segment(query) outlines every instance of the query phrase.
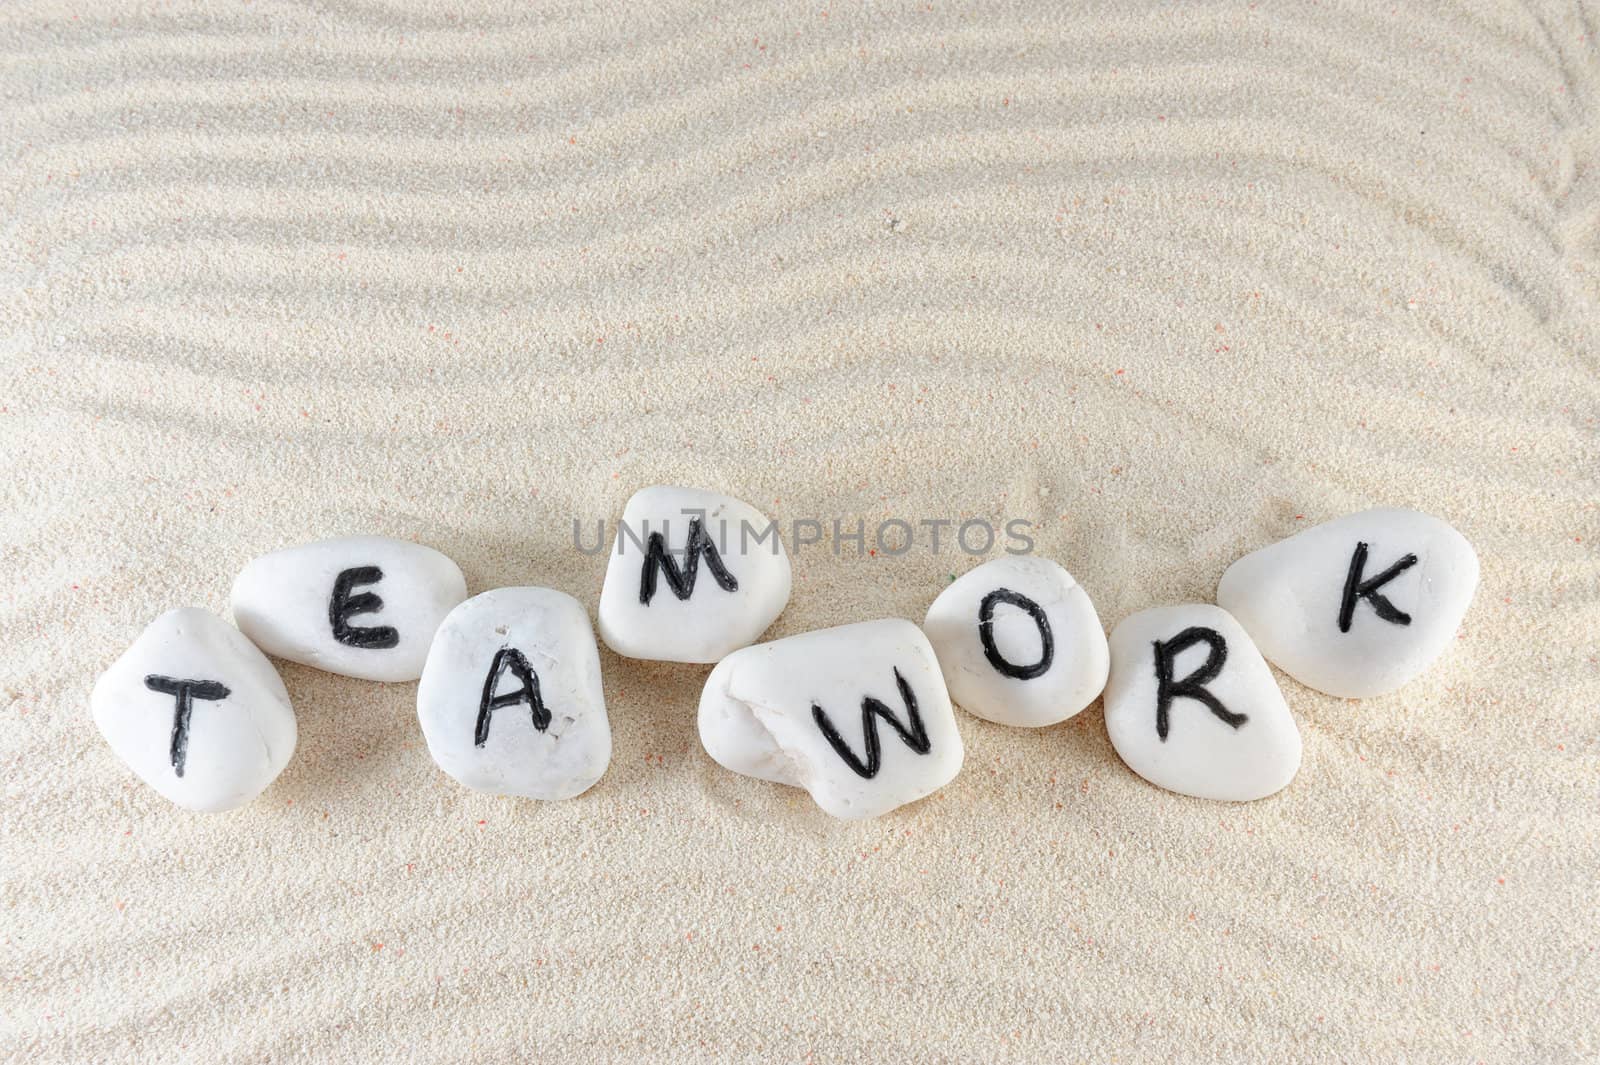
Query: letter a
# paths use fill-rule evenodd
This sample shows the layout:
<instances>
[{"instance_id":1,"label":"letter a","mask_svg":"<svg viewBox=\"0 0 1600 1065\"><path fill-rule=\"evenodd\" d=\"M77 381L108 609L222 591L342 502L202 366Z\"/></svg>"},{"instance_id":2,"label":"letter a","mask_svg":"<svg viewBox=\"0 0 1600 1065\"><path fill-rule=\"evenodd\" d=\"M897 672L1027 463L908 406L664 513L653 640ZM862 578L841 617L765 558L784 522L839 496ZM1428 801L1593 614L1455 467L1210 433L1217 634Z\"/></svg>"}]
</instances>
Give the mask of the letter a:
<instances>
[{"instance_id":1,"label":"letter a","mask_svg":"<svg viewBox=\"0 0 1600 1065\"><path fill-rule=\"evenodd\" d=\"M529 703L532 721L536 730L544 732L553 718L542 700L538 677L521 652L513 648L501 648L494 657L483 688L475 729L474 746L481 748L487 744L493 712L498 709L525 702ZM496 690L500 677L509 669L521 683L521 687L512 692L497 695Z\"/></svg>"}]
</instances>

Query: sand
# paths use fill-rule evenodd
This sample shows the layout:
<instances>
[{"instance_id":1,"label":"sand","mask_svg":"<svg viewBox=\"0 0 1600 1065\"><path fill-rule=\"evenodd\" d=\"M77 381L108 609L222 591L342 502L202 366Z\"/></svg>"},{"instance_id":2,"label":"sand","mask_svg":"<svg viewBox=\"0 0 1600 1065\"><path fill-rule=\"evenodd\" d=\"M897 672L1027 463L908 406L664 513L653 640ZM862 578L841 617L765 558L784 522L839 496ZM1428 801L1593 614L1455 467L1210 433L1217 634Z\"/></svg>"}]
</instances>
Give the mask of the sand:
<instances>
[{"instance_id":1,"label":"sand","mask_svg":"<svg viewBox=\"0 0 1600 1065\"><path fill-rule=\"evenodd\" d=\"M661 0L596 11L490 3L72 4L25 1L0 7L0 522L4 820L0 844L0 1048L11 1061L1465 1061L1576 1062L1600 1055L1600 664L1600 8L1593 3L746 4L722 12ZM699 749L693 711L707 668L602 659L616 757L592 792L559 805L495 799L461 790L428 759L410 685L365 683L282 664L302 731L294 762L256 804L229 816L189 816L138 783L98 737L86 707L92 681L158 612L185 603L225 612L231 578L255 554L321 536L366 532L419 539L458 559L473 590L541 583L595 604L605 560L573 548L572 521L614 520L631 491L659 481L727 490L785 521L1022 520L1090 592L1107 626L1153 603L1208 599L1232 559L1311 523L1372 505L1409 505L1449 519L1477 546L1484 579L1454 649L1428 674L1392 696L1346 703L1279 678L1305 738L1304 768L1287 792L1250 806L1201 802L1155 790L1117 761L1097 703L1063 727L1021 732L960 715L967 767L938 795L873 823L832 822L803 793L727 774ZM902 556L800 551L793 598L772 636L891 614L919 619L940 588L979 559L923 544Z\"/></svg>"}]
</instances>

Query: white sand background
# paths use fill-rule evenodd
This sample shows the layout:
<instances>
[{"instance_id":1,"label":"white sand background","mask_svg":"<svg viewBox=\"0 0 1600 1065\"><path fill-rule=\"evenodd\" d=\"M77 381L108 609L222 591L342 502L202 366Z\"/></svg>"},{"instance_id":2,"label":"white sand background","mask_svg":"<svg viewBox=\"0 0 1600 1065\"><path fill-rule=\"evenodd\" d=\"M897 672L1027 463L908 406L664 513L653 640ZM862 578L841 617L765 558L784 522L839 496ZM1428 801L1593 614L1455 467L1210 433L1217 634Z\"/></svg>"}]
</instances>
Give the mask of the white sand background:
<instances>
[{"instance_id":1,"label":"white sand background","mask_svg":"<svg viewBox=\"0 0 1600 1065\"><path fill-rule=\"evenodd\" d=\"M12 3L0 7L0 659L4 664L0 756L0 1048L11 1061L1592 1061L1600 1051L1600 428L1600 8L1594 3L841 3L524 8L496 2ZM631 490L660 481L726 490L780 518L1033 519L1038 547L1082 580L1108 626L1149 604L1209 598L1229 561L1310 523L1374 504L1410 505L1447 518L1478 547L1484 580L1454 649L1400 693L1353 704L1280 680L1305 737L1305 768L1281 796L1246 806L1188 800L1143 783L1110 750L1098 703L1062 728L1019 732L960 715L966 770L932 798L869 824L830 821L801 793L726 773L699 749L693 715L705 668L602 659L616 758L592 793L558 805L494 799L461 790L429 761L408 683L384 687L283 664L302 733L292 765L254 806L212 819L176 810L134 779L99 738L86 707L92 680L159 611L187 603L224 612L231 578L255 554L328 534L375 533L423 540L459 560L473 590L544 583L595 603L604 561L573 550L571 521L616 517ZM887 614L919 618L940 587L978 561L925 542L897 559L803 550L777 636Z\"/></svg>"}]
</instances>

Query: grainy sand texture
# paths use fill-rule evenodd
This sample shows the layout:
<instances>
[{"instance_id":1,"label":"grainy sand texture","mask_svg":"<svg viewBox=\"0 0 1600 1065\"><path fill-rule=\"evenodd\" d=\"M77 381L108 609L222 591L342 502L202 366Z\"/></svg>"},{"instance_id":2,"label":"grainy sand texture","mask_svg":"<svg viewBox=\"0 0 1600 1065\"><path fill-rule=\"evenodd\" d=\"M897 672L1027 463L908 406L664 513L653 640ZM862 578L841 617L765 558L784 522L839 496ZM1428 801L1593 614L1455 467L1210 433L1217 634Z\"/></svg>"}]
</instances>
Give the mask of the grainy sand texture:
<instances>
[{"instance_id":1,"label":"grainy sand texture","mask_svg":"<svg viewBox=\"0 0 1600 1065\"><path fill-rule=\"evenodd\" d=\"M1600 7L1593 2L1239 2L515 5L496 1L10 2L0 6L0 781L0 1052L14 1061L1581 1062L1600 1056ZM632 490L662 481L728 491L784 521L879 520L1032 520L1036 547L1080 579L1107 625L1159 602L1208 601L1232 559L1310 524L1372 505L1408 505L1450 520L1479 550L1483 582L1456 643L1430 673L1391 696L1347 703L1278 677L1305 739L1304 769L1283 794L1248 806L1190 800L1147 785L1109 747L1099 702L1060 728L1016 731L958 713L966 769L930 799L865 824L830 821L801 792L726 773L701 751L694 711L707 668L601 658L616 756L592 792L563 804L495 799L460 789L428 759L411 684L377 685L280 663L299 717L300 749L259 801L228 816L188 815L140 784L99 738L86 706L93 680L157 613L182 604L226 612L229 583L250 557L303 540L362 532L420 540L460 561L471 589L546 584L595 604L605 559L573 548L572 521L614 520ZM795 555L794 597L770 636L882 616L920 617L941 588L980 559L923 540L902 556L812 545Z\"/></svg>"}]
</instances>

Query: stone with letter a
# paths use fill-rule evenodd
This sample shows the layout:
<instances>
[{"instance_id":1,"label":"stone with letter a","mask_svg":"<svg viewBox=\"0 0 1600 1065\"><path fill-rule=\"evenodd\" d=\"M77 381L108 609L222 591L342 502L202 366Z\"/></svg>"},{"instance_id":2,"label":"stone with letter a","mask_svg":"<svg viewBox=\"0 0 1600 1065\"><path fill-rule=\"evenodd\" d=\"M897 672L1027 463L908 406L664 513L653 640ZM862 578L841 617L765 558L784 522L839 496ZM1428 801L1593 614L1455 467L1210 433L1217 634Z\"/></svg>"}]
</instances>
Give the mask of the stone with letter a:
<instances>
[{"instance_id":1,"label":"stone with letter a","mask_svg":"<svg viewBox=\"0 0 1600 1065\"><path fill-rule=\"evenodd\" d=\"M432 758L445 772L467 787L491 793L550 800L573 798L595 784L606 770L613 752L597 646L585 609L573 597L549 588L511 587L484 592L457 606L444 620L433 641L417 692L418 718Z\"/></svg>"}]
</instances>

